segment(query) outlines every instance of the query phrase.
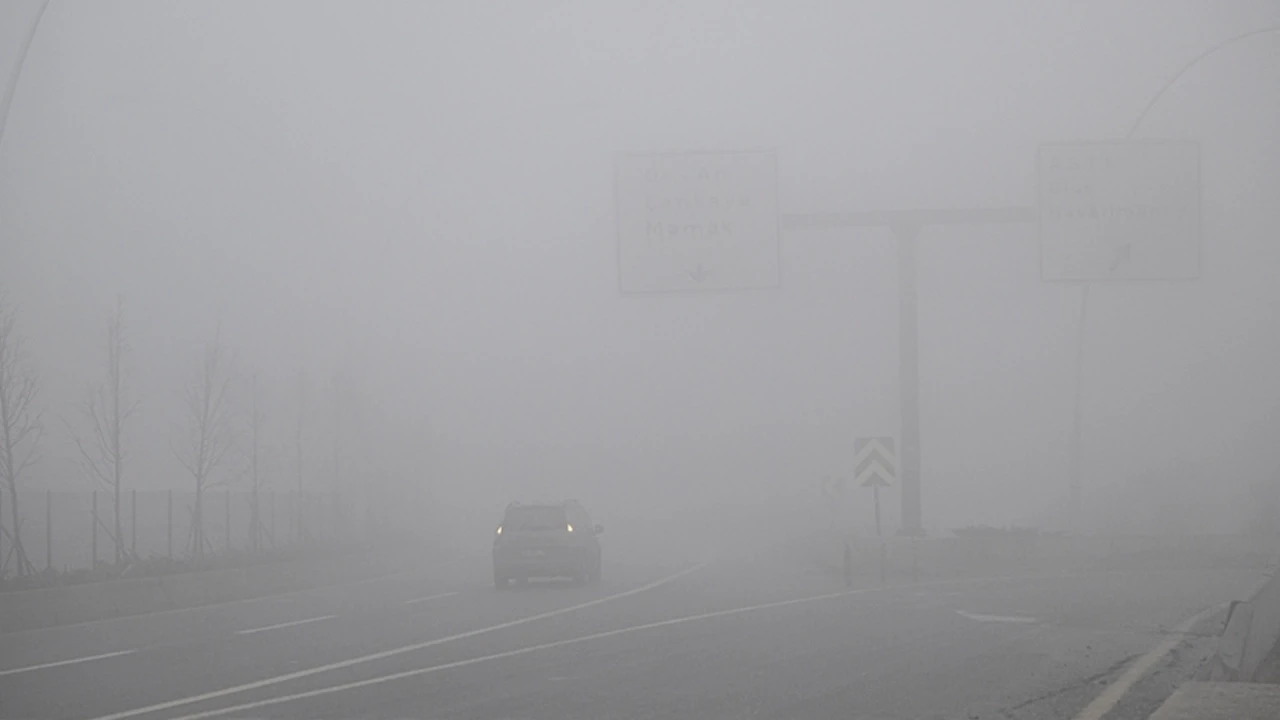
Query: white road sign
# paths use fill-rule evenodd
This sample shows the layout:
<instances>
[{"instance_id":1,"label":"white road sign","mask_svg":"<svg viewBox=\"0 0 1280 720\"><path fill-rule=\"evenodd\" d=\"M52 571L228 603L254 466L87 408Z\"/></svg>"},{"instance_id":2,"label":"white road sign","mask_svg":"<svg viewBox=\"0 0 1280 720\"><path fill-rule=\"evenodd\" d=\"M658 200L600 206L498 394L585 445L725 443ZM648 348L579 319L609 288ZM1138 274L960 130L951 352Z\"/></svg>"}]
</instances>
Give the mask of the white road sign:
<instances>
[{"instance_id":1,"label":"white road sign","mask_svg":"<svg viewBox=\"0 0 1280 720\"><path fill-rule=\"evenodd\" d=\"M1198 143L1179 141L1068 143L1042 145L1038 160L1042 278L1046 280L1077 281L1114 280L1167 280L1197 278L1200 273L1200 203Z\"/></svg>"},{"instance_id":2,"label":"white road sign","mask_svg":"<svg viewBox=\"0 0 1280 720\"><path fill-rule=\"evenodd\" d=\"M616 220L618 240L620 286L623 292L649 292L738 289L772 287L779 284L779 257L776 156L769 152L621 154L616 161Z\"/></svg>"},{"instance_id":3,"label":"white road sign","mask_svg":"<svg viewBox=\"0 0 1280 720\"><path fill-rule=\"evenodd\" d=\"M869 437L856 439L854 444L855 456L855 479L862 487L889 487L897 480L897 460L895 452L895 439L891 437Z\"/></svg>"}]
</instances>

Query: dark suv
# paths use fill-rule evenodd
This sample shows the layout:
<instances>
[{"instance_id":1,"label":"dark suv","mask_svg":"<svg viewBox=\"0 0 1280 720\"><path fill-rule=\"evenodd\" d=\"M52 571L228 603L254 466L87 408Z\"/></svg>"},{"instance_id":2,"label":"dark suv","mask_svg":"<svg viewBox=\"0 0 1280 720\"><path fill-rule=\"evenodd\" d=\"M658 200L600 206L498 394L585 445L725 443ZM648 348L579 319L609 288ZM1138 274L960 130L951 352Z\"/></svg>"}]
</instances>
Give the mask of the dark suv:
<instances>
[{"instance_id":1,"label":"dark suv","mask_svg":"<svg viewBox=\"0 0 1280 720\"><path fill-rule=\"evenodd\" d=\"M598 537L603 531L603 526L593 525L585 509L574 500L550 505L527 505L512 503L506 509L502 523L494 533L493 560L495 587L505 588L510 580L524 581L531 577L568 577L580 582L599 580L601 573L601 549Z\"/></svg>"}]
</instances>

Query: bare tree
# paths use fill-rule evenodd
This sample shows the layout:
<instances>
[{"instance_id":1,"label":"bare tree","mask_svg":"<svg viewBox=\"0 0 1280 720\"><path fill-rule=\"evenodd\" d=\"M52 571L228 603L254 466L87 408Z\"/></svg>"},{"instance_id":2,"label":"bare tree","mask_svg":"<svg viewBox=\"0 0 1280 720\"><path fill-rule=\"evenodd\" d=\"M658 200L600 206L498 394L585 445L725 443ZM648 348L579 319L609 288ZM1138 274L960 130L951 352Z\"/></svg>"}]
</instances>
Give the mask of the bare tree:
<instances>
[{"instance_id":1,"label":"bare tree","mask_svg":"<svg viewBox=\"0 0 1280 720\"><path fill-rule=\"evenodd\" d=\"M261 518L261 490L268 486L270 450L262 444L262 413L261 409L263 397L255 374L251 379L250 388L248 424L248 441L246 474L250 489L250 548L254 553L262 548L261 538L264 527Z\"/></svg>"},{"instance_id":2,"label":"bare tree","mask_svg":"<svg viewBox=\"0 0 1280 720\"><path fill-rule=\"evenodd\" d=\"M203 499L205 490L216 485L216 478L234 444L233 410L230 394L233 378L233 362L216 334L214 341L206 347L200 365L188 380L182 394L184 418L184 433L174 447L175 455L194 480L195 498L192 510L191 551L196 558L202 557L206 547L203 523Z\"/></svg>"},{"instance_id":3,"label":"bare tree","mask_svg":"<svg viewBox=\"0 0 1280 720\"><path fill-rule=\"evenodd\" d=\"M360 483L353 483L351 475L362 471L356 451L361 449L360 437L363 427L361 414L362 408L355 363L350 360L334 373L331 380L332 402L331 442L333 455L332 495L334 531L335 537L343 541L351 539L351 517L348 504L355 500L352 491L359 485L367 486L369 479L364 477Z\"/></svg>"},{"instance_id":4,"label":"bare tree","mask_svg":"<svg viewBox=\"0 0 1280 720\"><path fill-rule=\"evenodd\" d=\"M297 403L294 432L296 485L297 493L295 509L296 514L295 525L297 543L302 544L306 542L306 529L305 524L303 487L304 469L304 444L307 392L305 372L304 368L300 363L297 375Z\"/></svg>"},{"instance_id":5,"label":"bare tree","mask_svg":"<svg viewBox=\"0 0 1280 720\"><path fill-rule=\"evenodd\" d=\"M34 407L40 384L38 373L30 362L24 347L24 339L16 331L16 314L0 297L0 478L8 489L12 526L9 534L18 575L34 573L34 568L26 556L22 543L18 488L20 476L37 458L36 452L43 430L41 413ZM1 568L4 558L0 558Z\"/></svg>"},{"instance_id":6,"label":"bare tree","mask_svg":"<svg viewBox=\"0 0 1280 720\"><path fill-rule=\"evenodd\" d=\"M125 335L123 299L118 297L115 308L108 319L105 340L106 371L103 380L91 390L80 408L90 437L87 441L73 432L73 437L86 471L93 480L107 487L112 494L113 526L110 532L115 548L115 561L118 565L126 554L121 519L121 504L125 466L128 456L124 441L126 423L136 410L138 403L132 393L128 378L127 357L129 349Z\"/></svg>"}]
</instances>

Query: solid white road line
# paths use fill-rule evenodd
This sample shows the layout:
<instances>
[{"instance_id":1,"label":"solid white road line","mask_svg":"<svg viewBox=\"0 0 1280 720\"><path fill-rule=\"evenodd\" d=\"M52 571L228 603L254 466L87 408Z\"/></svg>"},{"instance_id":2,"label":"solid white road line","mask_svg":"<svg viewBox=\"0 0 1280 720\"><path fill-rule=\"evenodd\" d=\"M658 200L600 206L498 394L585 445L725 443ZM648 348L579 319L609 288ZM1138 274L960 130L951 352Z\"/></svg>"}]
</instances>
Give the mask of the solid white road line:
<instances>
[{"instance_id":1,"label":"solid white road line","mask_svg":"<svg viewBox=\"0 0 1280 720\"><path fill-rule=\"evenodd\" d=\"M199 720L319 696L472 665L590 641L710 619L726 617L764 610L883 591L898 588L890 587L842 591L710 612L638 625L571 638L444 664L411 670L262 700L179 717L172 720Z\"/></svg>"},{"instance_id":2,"label":"solid white road line","mask_svg":"<svg viewBox=\"0 0 1280 720\"><path fill-rule=\"evenodd\" d=\"M460 592L445 592L404 601L404 605L413 605L432 601L458 595Z\"/></svg>"},{"instance_id":3,"label":"solid white road line","mask_svg":"<svg viewBox=\"0 0 1280 720\"><path fill-rule=\"evenodd\" d=\"M236 631L237 635L249 635L276 629L292 627L316 622L334 618L337 615L325 615L294 621L282 623L261 627Z\"/></svg>"},{"instance_id":4,"label":"solid white road line","mask_svg":"<svg viewBox=\"0 0 1280 720\"><path fill-rule=\"evenodd\" d=\"M983 622L1017 623L1022 624L1033 624L1037 622L1036 618L1023 616L1012 616L992 615L973 613L957 610L957 614L972 620Z\"/></svg>"},{"instance_id":5,"label":"solid white road line","mask_svg":"<svg viewBox=\"0 0 1280 720\"><path fill-rule=\"evenodd\" d=\"M712 612L615 630L424 668L319 689L175 718L174 720L196 720L400 679L592 640L706 619L847 596L924 587L953 587L976 583L1061 579L1071 575L1054 573L1045 575L990 577L932 581L906 586L888 586L842 591L766 604ZM364 663L563 614L647 591L668 583L702 568L712 561L710 557L693 566L644 586L606 597L489 627L471 631L242 685L100 717L93 720L120 720L222 697ZM1188 620L1175 634L1179 637L1201 619L1222 606L1217 606ZM1092 716L1082 714L1073 720L1099 720L1105 712ZM1142 673L1159 659L1158 655L1143 668ZM1166 643L1172 650L1177 638ZM1131 672L1144 662L1140 659Z\"/></svg>"},{"instance_id":6,"label":"solid white road line","mask_svg":"<svg viewBox=\"0 0 1280 720\"><path fill-rule=\"evenodd\" d=\"M1159 661L1185 639L1185 635L1197 624L1220 610L1224 605L1216 605L1193 616L1182 623L1173 631L1172 635L1136 661L1115 681L1077 715L1074 720L1100 720L1117 705L1133 685L1145 675Z\"/></svg>"},{"instance_id":7,"label":"solid white road line","mask_svg":"<svg viewBox=\"0 0 1280 720\"><path fill-rule=\"evenodd\" d=\"M113 652L67 660L5 670L0 670L0 676L13 675L43 669L63 666L103 659L128 655L137 651L135 650L127 650L125 651Z\"/></svg>"},{"instance_id":8,"label":"solid white road line","mask_svg":"<svg viewBox=\"0 0 1280 720\"><path fill-rule=\"evenodd\" d=\"M249 691L319 674L375 661L501 630L599 605L652 590L695 572L708 564L712 558L708 557L695 565L642 586L585 602L490 626L380 652L218 690L100 717L94 720L120 720Z\"/></svg>"}]
</instances>

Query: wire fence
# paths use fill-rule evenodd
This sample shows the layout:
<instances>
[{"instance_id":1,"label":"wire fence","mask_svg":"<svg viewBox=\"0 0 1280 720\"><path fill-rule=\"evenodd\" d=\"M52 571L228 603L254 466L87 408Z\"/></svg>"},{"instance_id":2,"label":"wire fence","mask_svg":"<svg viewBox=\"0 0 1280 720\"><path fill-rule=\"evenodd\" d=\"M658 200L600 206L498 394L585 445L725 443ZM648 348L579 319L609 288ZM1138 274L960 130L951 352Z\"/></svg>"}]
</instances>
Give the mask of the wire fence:
<instances>
[{"instance_id":1,"label":"wire fence","mask_svg":"<svg viewBox=\"0 0 1280 720\"><path fill-rule=\"evenodd\" d=\"M202 493L200 517L204 535L203 551L196 549L196 496L193 490L125 490L120 497L118 539L114 494L102 491L24 491L17 494L18 528L14 527L10 495L0 496L0 577L43 572L66 572L122 562L162 558L178 559L235 552L260 552L299 547L327 547L366 540L378 530L376 521L370 517L367 495L360 493L262 491L256 494L244 490L214 489ZM16 539L21 539L22 553L18 553Z\"/></svg>"}]
</instances>

